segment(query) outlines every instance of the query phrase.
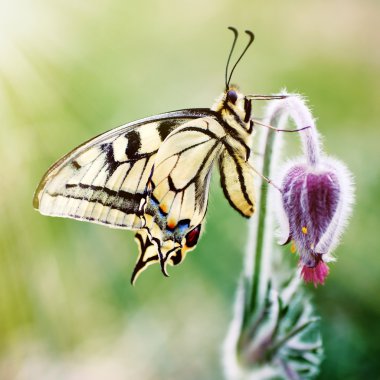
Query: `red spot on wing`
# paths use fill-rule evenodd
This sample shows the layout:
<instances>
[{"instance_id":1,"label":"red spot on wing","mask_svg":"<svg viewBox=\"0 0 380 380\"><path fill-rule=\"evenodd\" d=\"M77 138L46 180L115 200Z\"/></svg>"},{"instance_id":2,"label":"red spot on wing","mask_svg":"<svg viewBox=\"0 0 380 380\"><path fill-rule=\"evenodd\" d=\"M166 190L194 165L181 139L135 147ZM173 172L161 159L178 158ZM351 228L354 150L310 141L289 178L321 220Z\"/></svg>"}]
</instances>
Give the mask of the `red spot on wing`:
<instances>
[{"instance_id":1,"label":"red spot on wing","mask_svg":"<svg viewBox=\"0 0 380 380\"><path fill-rule=\"evenodd\" d=\"M201 225L199 225L196 227L188 233L187 232L186 239L186 246L189 248L193 247L197 244L200 234L201 229Z\"/></svg>"}]
</instances>

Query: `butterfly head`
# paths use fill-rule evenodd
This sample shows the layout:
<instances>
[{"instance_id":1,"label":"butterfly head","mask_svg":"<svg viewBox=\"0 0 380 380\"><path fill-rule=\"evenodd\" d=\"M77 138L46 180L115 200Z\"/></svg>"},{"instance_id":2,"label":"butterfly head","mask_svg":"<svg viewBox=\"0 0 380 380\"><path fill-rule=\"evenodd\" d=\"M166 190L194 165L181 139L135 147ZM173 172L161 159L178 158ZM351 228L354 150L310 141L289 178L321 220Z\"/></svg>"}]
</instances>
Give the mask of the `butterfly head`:
<instances>
[{"instance_id":1,"label":"butterfly head","mask_svg":"<svg viewBox=\"0 0 380 380\"><path fill-rule=\"evenodd\" d=\"M228 124L237 128L250 129L250 122L252 114L252 100L247 97L236 88L237 87L230 86L216 101L211 109L216 112L220 114L221 118Z\"/></svg>"},{"instance_id":2,"label":"butterfly head","mask_svg":"<svg viewBox=\"0 0 380 380\"><path fill-rule=\"evenodd\" d=\"M244 123L248 123L251 118L252 108L252 103L251 99L247 98L245 95L238 91L236 87L231 87L225 92L223 106L228 110L239 117Z\"/></svg>"},{"instance_id":3,"label":"butterfly head","mask_svg":"<svg viewBox=\"0 0 380 380\"><path fill-rule=\"evenodd\" d=\"M230 61L233 54L238 37L238 32L236 28L232 27L227 28L232 31L234 35L233 42L229 53L225 70L225 91L217 100L211 109L219 114L225 123L237 131L237 133L245 133L242 129L251 134L252 130L251 116L252 110L252 103L250 99L245 96L234 86L230 85L233 73L238 64L243 57L254 40L254 34L248 30L245 31L249 38L248 42L230 71L229 68Z\"/></svg>"}]
</instances>

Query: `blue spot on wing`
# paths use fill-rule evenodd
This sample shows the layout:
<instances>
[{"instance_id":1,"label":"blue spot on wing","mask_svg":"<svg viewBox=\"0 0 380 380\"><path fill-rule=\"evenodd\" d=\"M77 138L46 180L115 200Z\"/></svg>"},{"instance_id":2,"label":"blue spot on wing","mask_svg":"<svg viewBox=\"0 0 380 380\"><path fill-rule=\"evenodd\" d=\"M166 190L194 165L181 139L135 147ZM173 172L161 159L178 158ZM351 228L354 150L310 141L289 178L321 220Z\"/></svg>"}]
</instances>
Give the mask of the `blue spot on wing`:
<instances>
[{"instance_id":1,"label":"blue spot on wing","mask_svg":"<svg viewBox=\"0 0 380 380\"><path fill-rule=\"evenodd\" d=\"M186 220L182 220L178 223L177 228L177 230L181 233L186 233L190 226L190 222L187 218Z\"/></svg>"},{"instance_id":2,"label":"blue spot on wing","mask_svg":"<svg viewBox=\"0 0 380 380\"><path fill-rule=\"evenodd\" d=\"M190 227L190 220L188 219L184 219L186 220L181 220L177 225L174 231L174 236L176 241L180 243L185 235L186 235Z\"/></svg>"}]
</instances>

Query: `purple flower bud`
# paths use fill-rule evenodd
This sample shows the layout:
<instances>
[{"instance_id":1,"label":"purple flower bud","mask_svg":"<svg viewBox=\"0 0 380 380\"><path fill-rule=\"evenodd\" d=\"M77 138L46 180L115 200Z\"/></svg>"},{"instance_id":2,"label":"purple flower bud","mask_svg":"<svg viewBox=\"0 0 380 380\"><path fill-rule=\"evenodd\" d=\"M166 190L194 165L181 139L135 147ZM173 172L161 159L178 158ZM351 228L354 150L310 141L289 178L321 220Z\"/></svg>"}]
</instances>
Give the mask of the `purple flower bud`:
<instances>
[{"instance_id":1,"label":"purple flower bud","mask_svg":"<svg viewBox=\"0 0 380 380\"><path fill-rule=\"evenodd\" d=\"M294 165L286 174L283 182L282 191L283 206L289 222L289 239L294 240L301 255L300 263L303 268L301 272L303 277L307 282L312 281L316 284L323 283L328 273L326 269L317 273L316 270L320 268L323 252L316 251L316 247L331 222L338 205L340 193L340 188L337 177L332 171L316 172L309 170L306 165Z\"/></svg>"},{"instance_id":2,"label":"purple flower bud","mask_svg":"<svg viewBox=\"0 0 380 380\"><path fill-rule=\"evenodd\" d=\"M287 221L287 236L286 243L293 240L300 254L301 275L306 282L313 282L315 286L324 283L329 271L325 262L333 260L330 254L333 248L337 245L339 237L344 227L351 208L352 198L352 188L350 175L345 167L338 161L322 157L317 167L306 163L293 163L285 172L282 182L282 205Z\"/></svg>"},{"instance_id":3,"label":"purple flower bud","mask_svg":"<svg viewBox=\"0 0 380 380\"><path fill-rule=\"evenodd\" d=\"M268 111L269 119L279 118L279 124L286 122L286 117L292 118L298 129L303 129L299 133L302 145L303 155L285 165L280 172L275 181L280 188L279 204L276 208L280 229L281 239L285 244L293 240L300 255L300 274L306 282L313 282L315 286L324 283L329 271L327 263L335 259L330 254L336 246L349 218L353 201L353 185L352 176L344 164L337 160L326 156L322 150L322 144L311 113L301 96L294 95L272 103Z\"/></svg>"}]
</instances>

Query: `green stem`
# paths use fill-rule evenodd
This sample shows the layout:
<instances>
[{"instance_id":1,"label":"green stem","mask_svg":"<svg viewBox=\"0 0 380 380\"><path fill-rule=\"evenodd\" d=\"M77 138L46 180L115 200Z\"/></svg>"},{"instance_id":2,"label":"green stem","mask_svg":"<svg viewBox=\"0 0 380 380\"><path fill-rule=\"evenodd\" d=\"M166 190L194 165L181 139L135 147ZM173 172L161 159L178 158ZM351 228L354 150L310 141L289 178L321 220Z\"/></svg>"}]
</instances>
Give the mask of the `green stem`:
<instances>
[{"instance_id":1,"label":"green stem","mask_svg":"<svg viewBox=\"0 0 380 380\"><path fill-rule=\"evenodd\" d=\"M262 272L263 251L265 235L265 228L267 213L268 187L270 185L262 178L260 193L260 203L258 211L257 240L253 263L253 277L251 287L250 300L247 312L250 316L256 310L258 310L259 303L263 301L260 298L260 281L263 270ZM266 134L264 140L264 150L262 170L262 175L268 178L270 174L271 160L273 151L273 147L275 139L275 131L269 130Z\"/></svg>"}]
</instances>

